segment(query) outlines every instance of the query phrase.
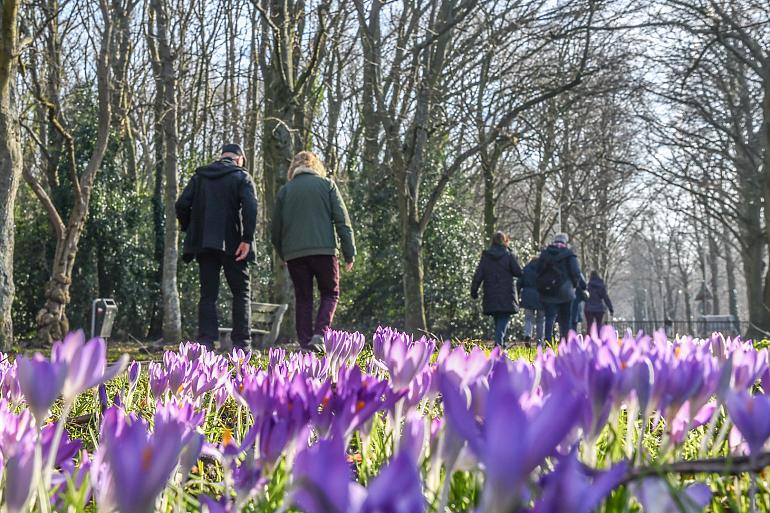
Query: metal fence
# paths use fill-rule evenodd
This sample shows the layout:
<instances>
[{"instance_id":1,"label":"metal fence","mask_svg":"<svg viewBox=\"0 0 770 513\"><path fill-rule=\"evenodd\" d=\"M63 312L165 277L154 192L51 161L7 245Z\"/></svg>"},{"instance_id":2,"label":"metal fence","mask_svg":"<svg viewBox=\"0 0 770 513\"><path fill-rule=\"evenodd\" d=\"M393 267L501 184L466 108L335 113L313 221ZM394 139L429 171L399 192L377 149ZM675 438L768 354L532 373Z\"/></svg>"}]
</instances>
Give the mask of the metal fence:
<instances>
[{"instance_id":1,"label":"metal fence","mask_svg":"<svg viewBox=\"0 0 770 513\"><path fill-rule=\"evenodd\" d=\"M665 322L656 320L622 320L612 321L611 323L621 334L629 330L635 334L640 331L649 334L664 328L668 336L685 335L691 335L699 337L705 337L709 336L714 332L720 332L726 335L732 336L745 334L749 328L749 322L740 322L732 320L708 320L695 319L691 320L678 320Z\"/></svg>"}]
</instances>

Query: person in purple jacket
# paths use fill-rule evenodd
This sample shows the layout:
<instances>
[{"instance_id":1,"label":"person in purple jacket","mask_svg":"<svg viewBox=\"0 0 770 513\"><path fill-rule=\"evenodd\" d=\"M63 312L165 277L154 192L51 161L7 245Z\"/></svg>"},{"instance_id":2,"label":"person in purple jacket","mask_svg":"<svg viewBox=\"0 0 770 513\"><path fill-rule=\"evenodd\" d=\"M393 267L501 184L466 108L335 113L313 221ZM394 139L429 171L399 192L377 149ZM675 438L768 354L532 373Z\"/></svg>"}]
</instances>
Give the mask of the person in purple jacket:
<instances>
[{"instance_id":1,"label":"person in purple jacket","mask_svg":"<svg viewBox=\"0 0 770 513\"><path fill-rule=\"evenodd\" d=\"M595 323L598 329L602 327L605 310L605 304L610 313L610 318L614 317L614 309L608 294L606 286L604 282L596 271L591 271L590 278L587 287L589 293L589 297L585 304L584 311L585 315L586 327L589 331Z\"/></svg>"}]
</instances>

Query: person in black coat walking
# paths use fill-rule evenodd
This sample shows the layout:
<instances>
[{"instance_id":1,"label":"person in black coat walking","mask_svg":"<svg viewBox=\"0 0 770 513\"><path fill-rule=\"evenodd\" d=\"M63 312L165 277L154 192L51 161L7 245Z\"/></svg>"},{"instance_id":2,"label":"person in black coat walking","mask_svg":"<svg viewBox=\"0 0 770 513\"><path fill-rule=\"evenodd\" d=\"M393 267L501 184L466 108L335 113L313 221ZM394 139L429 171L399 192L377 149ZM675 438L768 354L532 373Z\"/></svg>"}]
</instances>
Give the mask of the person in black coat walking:
<instances>
[{"instance_id":1,"label":"person in black coat walking","mask_svg":"<svg viewBox=\"0 0 770 513\"><path fill-rule=\"evenodd\" d=\"M607 288L604 282L596 271L591 271L590 278L587 287L589 294L589 299L586 301L584 310L587 330L595 324L598 329L602 327L605 310L605 304L610 313L611 318L614 314L614 309L611 301L608 295Z\"/></svg>"},{"instance_id":2,"label":"person in black coat walking","mask_svg":"<svg viewBox=\"0 0 770 513\"><path fill-rule=\"evenodd\" d=\"M243 347L250 345L250 286L248 263L255 260L253 245L256 226L257 204L253 180L244 168L245 160L242 149L236 144L225 144L219 160L197 169L176 203L176 214L182 229L186 234L183 249L183 260L189 262L195 259L199 263L200 297L198 312L198 342L211 348L218 337L219 326L216 307L220 281L220 273L223 269L226 280L232 292L232 304L233 326L231 337L234 346Z\"/></svg>"},{"instance_id":3,"label":"person in black coat walking","mask_svg":"<svg viewBox=\"0 0 770 513\"><path fill-rule=\"evenodd\" d=\"M555 235L552 242L541 254L538 260L538 275L537 279L540 298L544 305L545 313L545 336L550 340L553 336L554 325L558 317L560 337L566 338L572 324L572 304L576 297L576 289L585 290L586 286L581 273L576 255L567 247L568 239L567 234L560 233Z\"/></svg>"},{"instance_id":4,"label":"person in black coat walking","mask_svg":"<svg viewBox=\"0 0 770 513\"><path fill-rule=\"evenodd\" d=\"M537 344L543 343L544 332L545 313L536 284L537 270L538 259L532 259L523 269L522 276L517 282L520 299L520 305L524 310L525 319L524 326L524 340L529 343L534 333Z\"/></svg>"},{"instance_id":5,"label":"person in black coat walking","mask_svg":"<svg viewBox=\"0 0 770 513\"><path fill-rule=\"evenodd\" d=\"M512 314L516 313L518 309L515 299L513 277L522 277L522 271L517 259L510 251L508 247L509 239L503 232L497 232L493 237L492 245L482 253L481 259L472 280L471 289L471 297L477 300L479 288L483 284L484 289L483 300L483 313L493 317L495 328L495 344L499 346L503 345L510 320Z\"/></svg>"}]
</instances>

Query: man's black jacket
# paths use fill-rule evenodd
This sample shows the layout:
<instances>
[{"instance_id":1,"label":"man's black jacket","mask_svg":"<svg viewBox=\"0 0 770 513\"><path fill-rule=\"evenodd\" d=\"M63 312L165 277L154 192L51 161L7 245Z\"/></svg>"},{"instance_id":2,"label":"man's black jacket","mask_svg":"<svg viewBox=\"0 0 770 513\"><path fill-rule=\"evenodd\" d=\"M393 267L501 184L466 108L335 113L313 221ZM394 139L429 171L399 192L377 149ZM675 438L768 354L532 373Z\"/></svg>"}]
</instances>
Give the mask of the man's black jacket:
<instances>
[{"instance_id":1,"label":"man's black jacket","mask_svg":"<svg viewBox=\"0 0 770 513\"><path fill-rule=\"evenodd\" d=\"M252 247L248 257L249 262L254 260L253 240L256 226L257 204L254 183L246 171L227 157L206 166L198 168L176 203L176 215L186 235L183 250L183 259L187 262L193 260L198 253L208 250L217 250L233 256L241 242L248 242Z\"/></svg>"}]
</instances>

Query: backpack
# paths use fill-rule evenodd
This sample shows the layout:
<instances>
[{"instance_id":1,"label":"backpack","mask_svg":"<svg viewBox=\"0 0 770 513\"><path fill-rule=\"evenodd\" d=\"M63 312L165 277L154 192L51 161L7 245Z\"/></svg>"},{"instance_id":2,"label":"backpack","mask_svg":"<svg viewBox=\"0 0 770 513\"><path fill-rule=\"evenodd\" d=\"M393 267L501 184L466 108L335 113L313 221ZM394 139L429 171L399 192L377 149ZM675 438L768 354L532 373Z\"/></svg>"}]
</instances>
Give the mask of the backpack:
<instances>
[{"instance_id":1,"label":"backpack","mask_svg":"<svg viewBox=\"0 0 770 513\"><path fill-rule=\"evenodd\" d=\"M566 279L561 265L559 261L549 258L542 258L535 281L535 285L539 293L548 296L554 296L558 295L560 289Z\"/></svg>"}]
</instances>

